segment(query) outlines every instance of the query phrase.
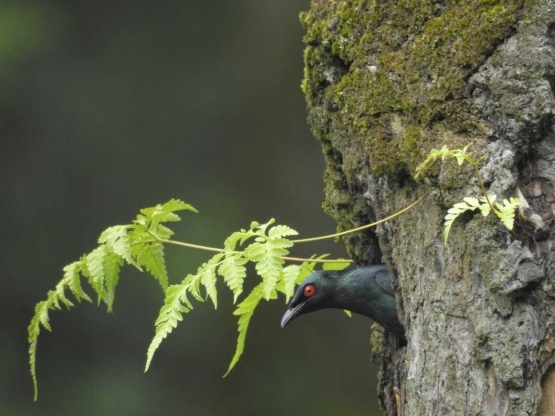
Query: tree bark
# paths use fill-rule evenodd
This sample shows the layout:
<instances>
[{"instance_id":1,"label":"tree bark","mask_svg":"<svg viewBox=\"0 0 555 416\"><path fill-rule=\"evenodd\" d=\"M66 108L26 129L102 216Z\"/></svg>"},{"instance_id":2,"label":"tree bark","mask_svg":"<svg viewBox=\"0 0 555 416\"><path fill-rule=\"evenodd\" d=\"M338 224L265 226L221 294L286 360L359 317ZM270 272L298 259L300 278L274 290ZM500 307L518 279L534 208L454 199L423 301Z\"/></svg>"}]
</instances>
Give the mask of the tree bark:
<instances>
[{"instance_id":1,"label":"tree bark","mask_svg":"<svg viewBox=\"0 0 555 416\"><path fill-rule=\"evenodd\" d=\"M374 335L373 347L380 360L380 402L388 415L555 415L555 376L548 371L555 360L555 152L553 83L555 79L555 4L553 0L507 1L484 0L440 1L313 0L310 11L300 17L306 28L305 75L303 86L308 105L308 118L314 135L321 141L326 160L326 211L336 219L340 230L362 225L400 210L428 191L432 192L421 205L372 232L345 236L342 241L357 264L385 262L392 270L399 314L407 332L407 346L402 346L390 335ZM415 180L414 169L434 147L461 148L472 141L472 151L482 158L479 170L488 191L500 200L521 194L530 206L518 218L511 233L492 215L466 214L454 222L447 245L442 241L443 221L447 209L467 196L481 196L477 178L471 167L448 160L437 162L423 179Z\"/></svg>"}]
</instances>

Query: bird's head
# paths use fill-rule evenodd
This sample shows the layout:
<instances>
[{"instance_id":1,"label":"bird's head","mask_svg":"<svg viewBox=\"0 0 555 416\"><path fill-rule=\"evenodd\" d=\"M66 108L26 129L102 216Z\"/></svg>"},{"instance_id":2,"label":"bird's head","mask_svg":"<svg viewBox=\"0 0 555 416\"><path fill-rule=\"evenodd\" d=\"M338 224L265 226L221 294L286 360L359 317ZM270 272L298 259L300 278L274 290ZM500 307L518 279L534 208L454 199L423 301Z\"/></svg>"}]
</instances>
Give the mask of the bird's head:
<instances>
[{"instance_id":1,"label":"bird's head","mask_svg":"<svg viewBox=\"0 0 555 416\"><path fill-rule=\"evenodd\" d=\"M323 271L316 271L308 276L300 285L292 299L288 309L284 315L281 322L282 328L286 326L290 321L299 316L310 312L329 307L333 300L336 283L336 279L333 278L333 272Z\"/></svg>"}]
</instances>

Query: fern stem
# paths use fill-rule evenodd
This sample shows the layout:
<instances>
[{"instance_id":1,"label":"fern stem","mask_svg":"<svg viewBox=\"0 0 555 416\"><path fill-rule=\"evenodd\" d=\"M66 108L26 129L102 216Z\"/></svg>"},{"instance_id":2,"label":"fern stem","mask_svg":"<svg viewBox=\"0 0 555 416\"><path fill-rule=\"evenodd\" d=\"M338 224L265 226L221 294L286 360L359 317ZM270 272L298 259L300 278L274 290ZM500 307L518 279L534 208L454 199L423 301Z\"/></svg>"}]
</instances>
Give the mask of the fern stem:
<instances>
[{"instance_id":1,"label":"fern stem","mask_svg":"<svg viewBox=\"0 0 555 416\"><path fill-rule=\"evenodd\" d=\"M373 227L399 216L421 203L430 193L429 191L417 200L403 209L389 216L375 222L359 227L338 233L322 236L303 239L291 240L294 244L316 241L333 238ZM155 235L154 233L147 231L154 238L161 243L170 244L207 251L216 252L224 252L224 250L220 248L205 246L173 240L163 239ZM289 257L282 257L282 259L290 261L301 262L334 263L352 262L352 260L344 260L322 259L318 260L305 258ZM238 251L234 251L230 253L241 253Z\"/></svg>"},{"instance_id":2,"label":"fern stem","mask_svg":"<svg viewBox=\"0 0 555 416\"><path fill-rule=\"evenodd\" d=\"M176 245L191 248L208 251L215 252L224 252L225 250L217 248L193 244L179 241L157 238L157 241L163 243ZM280 258L288 261L301 262L331 263L343 263L352 262L352 260L344 259L315 259L307 258L289 257L285 256ZM242 253L239 251L231 251L228 253Z\"/></svg>"},{"instance_id":3,"label":"fern stem","mask_svg":"<svg viewBox=\"0 0 555 416\"><path fill-rule=\"evenodd\" d=\"M305 258L289 257L283 256L282 259L284 260L298 262L304 262L325 263L353 263L353 260L347 259L321 259Z\"/></svg>"},{"instance_id":4,"label":"fern stem","mask_svg":"<svg viewBox=\"0 0 555 416\"><path fill-rule=\"evenodd\" d=\"M291 240L294 244L316 241L333 238L362 230L373 227L399 216L421 203L431 192L427 192L421 197L419 199L403 209L389 216L375 222L369 224L345 231L329 235L303 239Z\"/></svg>"},{"instance_id":5,"label":"fern stem","mask_svg":"<svg viewBox=\"0 0 555 416\"><path fill-rule=\"evenodd\" d=\"M497 215L498 215L498 211L494 208L490 201L489 197L482 180L476 163L472 160L469 158L465 159L472 164L471 165L475 168L474 169L477 177L478 183L491 210Z\"/></svg>"},{"instance_id":6,"label":"fern stem","mask_svg":"<svg viewBox=\"0 0 555 416\"><path fill-rule=\"evenodd\" d=\"M223 249L205 246L188 243L174 240L170 240L159 238L156 240L162 243L163 243L176 245L200 250L216 252L224 252L224 250ZM238 253L237 251L234 252Z\"/></svg>"}]
</instances>

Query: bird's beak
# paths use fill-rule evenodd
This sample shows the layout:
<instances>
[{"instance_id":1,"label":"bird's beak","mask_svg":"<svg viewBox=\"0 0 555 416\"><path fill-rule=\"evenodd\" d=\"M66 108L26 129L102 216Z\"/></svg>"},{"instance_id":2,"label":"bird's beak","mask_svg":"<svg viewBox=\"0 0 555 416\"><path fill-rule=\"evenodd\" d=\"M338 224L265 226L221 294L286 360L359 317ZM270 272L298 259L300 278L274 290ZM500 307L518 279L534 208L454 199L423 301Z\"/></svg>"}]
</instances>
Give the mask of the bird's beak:
<instances>
[{"instance_id":1,"label":"bird's beak","mask_svg":"<svg viewBox=\"0 0 555 416\"><path fill-rule=\"evenodd\" d=\"M281 327L283 328L293 319L298 315L305 303L303 302L293 308L289 308L285 313L282 318L281 323Z\"/></svg>"}]
</instances>

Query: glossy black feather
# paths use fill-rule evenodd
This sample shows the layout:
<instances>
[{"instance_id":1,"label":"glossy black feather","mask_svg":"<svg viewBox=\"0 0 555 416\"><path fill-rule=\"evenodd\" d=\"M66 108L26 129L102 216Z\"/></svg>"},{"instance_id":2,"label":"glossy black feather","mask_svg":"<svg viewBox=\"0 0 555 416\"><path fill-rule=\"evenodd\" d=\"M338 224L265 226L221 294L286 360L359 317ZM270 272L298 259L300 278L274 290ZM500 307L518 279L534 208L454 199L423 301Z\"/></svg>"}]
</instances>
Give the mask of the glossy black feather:
<instances>
[{"instance_id":1,"label":"glossy black feather","mask_svg":"<svg viewBox=\"0 0 555 416\"><path fill-rule=\"evenodd\" d=\"M373 265L345 271L318 271L311 274L302 282L294 296L282 320L282 327L298 316L325 308L345 309L369 317L397 336L404 337L404 329L398 318L395 301L394 292L387 267L383 265ZM307 297L304 293L304 287L312 284L315 288L315 295Z\"/></svg>"}]
</instances>

